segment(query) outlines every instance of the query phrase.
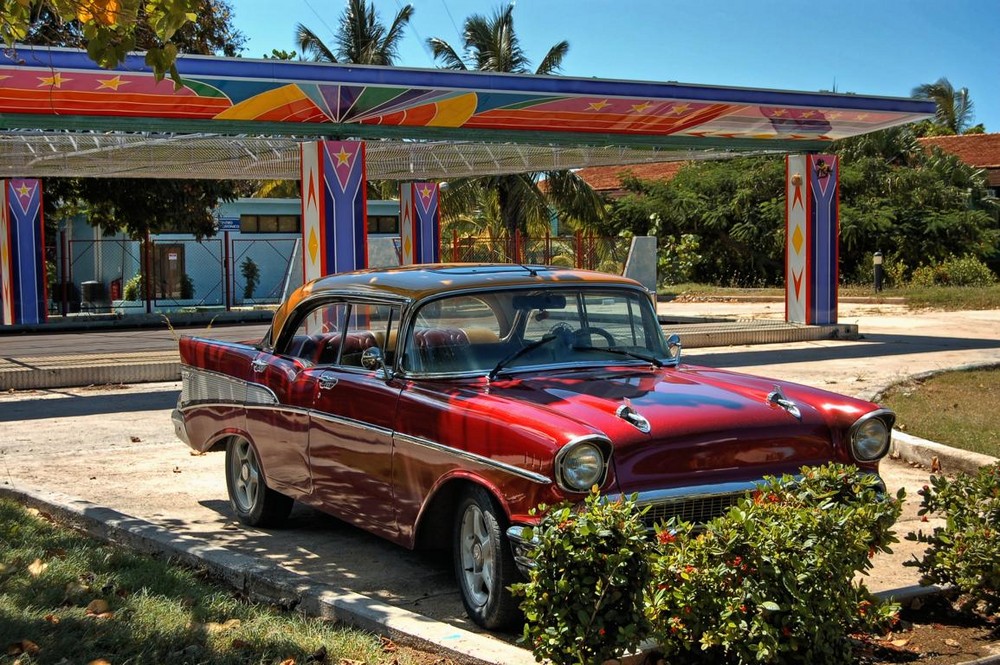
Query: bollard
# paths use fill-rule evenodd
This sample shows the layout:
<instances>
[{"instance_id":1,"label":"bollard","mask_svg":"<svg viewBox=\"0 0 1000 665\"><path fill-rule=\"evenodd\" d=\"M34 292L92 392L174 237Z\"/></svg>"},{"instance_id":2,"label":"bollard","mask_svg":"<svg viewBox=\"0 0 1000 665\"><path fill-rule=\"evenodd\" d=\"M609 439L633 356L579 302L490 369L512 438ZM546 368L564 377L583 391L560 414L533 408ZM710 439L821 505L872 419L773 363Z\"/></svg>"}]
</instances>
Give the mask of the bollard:
<instances>
[{"instance_id":1,"label":"bollard","mask_svg":"<svg viewBox=\"0 0 1000 665\"><path fill-rule=\"evenodd\" d=\"M883 256L881 251L876 251L873 258L874 276L874 288L875 292L881 292L883 285Z\"/></svg>"}]
</instances>

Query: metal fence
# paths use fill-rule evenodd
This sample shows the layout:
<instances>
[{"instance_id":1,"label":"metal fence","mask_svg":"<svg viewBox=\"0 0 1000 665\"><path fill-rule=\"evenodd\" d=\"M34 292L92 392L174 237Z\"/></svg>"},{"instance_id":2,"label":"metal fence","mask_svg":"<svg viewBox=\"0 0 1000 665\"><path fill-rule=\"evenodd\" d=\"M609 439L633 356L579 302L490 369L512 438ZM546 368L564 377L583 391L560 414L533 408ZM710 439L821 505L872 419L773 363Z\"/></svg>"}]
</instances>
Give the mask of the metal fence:
<instances>
[{"instance_id":1,"label":"metal fence","mask_svg":"<svg viewBox=\"0 0 1000 665\"><path fill-rule=\"evenodd\" d=\"M278 239L233 239L232 244L232 253L230 267L232 278L232 292L229 301L232 306L242 306L262 304L276 304L281 302L290 290L300 285L302 277L301 260L299 253L300 240L288 238ZM293 264L297 257L299 266Z\"/></svg>"}]
</instances>

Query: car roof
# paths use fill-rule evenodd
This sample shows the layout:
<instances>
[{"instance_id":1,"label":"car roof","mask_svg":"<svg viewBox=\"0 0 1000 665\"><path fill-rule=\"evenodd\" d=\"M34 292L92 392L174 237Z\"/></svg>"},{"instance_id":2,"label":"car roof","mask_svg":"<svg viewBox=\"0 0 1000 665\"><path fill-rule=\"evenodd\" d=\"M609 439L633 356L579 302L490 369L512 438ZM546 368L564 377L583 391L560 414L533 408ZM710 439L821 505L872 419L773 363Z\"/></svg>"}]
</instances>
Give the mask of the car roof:
<instances>
[{"instance_id":1,"label":"car roof","mask_svg":"<svg viewBox=\"0 0 1000 665\"><path fill-rule=\"evenodd\" d=\"M592 271L539 265L471 263L465 264L427 264L366 270L328 275L309 282L298 288L275 312L272 329L276 333L280 330L287 316L302 300L326 294L349 293L361 296L381 296L390 295L415 301L433 295L479 288L499 288L510 287L592 285L622 286L643 288L637 281L622 276Z\"/></svg>"}]
</instances>

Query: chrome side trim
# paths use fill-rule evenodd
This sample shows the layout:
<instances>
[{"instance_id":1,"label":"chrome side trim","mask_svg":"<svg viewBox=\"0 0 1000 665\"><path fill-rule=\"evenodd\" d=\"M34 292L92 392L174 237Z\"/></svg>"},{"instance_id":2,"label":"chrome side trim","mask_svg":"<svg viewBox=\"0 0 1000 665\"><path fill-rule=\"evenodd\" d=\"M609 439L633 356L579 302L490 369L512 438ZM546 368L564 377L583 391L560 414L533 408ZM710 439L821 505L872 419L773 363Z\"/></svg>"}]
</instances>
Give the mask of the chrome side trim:
<instances>
[{"instance_id":1,"label":"chrome side trim","mask_svg":"<svg viewBox=\"0 0 1000 665\"><path fill-rule=\"evenodd\" d=\"M544 475L473 453L448 446L423 438L397 433L395 438L415 445L457 456L464 459L486 465L541 484L552 484L552 479Z\"/></svg>"},{"instance_id":2,"label":"chrome side trim","mask_svg":"<svg viewBox=\"0 0 1000 665\"><path fill-rule=\"evenodd\" d=\"M324 412L313 409L308 409L307 411L311 417L330 422L357 428L379 434L385 436L390 436L394 433L392 429L379 427L360 421L348 418L337 416Z\"/></svg>"}]
</instances>

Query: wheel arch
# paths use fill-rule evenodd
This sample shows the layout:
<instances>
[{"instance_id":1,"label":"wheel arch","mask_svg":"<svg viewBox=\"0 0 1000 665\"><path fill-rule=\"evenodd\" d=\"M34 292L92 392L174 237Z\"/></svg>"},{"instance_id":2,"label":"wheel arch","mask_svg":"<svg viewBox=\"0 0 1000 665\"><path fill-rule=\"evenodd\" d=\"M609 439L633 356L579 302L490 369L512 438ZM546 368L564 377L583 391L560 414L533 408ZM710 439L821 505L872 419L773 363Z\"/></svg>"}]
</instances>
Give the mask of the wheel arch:
<instances>
[{"instance_id":1,"label":"wheel arch","mask_svg":"<svg viewBox=\"0 0 1000 665\"><path fill-rule=\"evenodd\" d=\"M450 549L456 509L461 496L475 487L484 489L499 509L499 513L509 524L510 520L509 507L496 486L473 474L454 474L439 481L424 503L416 522L414 544L415 549L439 549L443 544Z\"/></svg>"}]
</instances>

